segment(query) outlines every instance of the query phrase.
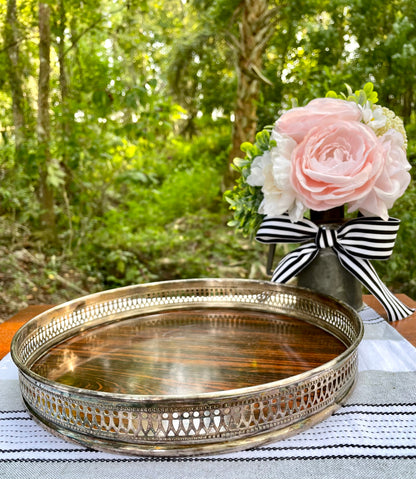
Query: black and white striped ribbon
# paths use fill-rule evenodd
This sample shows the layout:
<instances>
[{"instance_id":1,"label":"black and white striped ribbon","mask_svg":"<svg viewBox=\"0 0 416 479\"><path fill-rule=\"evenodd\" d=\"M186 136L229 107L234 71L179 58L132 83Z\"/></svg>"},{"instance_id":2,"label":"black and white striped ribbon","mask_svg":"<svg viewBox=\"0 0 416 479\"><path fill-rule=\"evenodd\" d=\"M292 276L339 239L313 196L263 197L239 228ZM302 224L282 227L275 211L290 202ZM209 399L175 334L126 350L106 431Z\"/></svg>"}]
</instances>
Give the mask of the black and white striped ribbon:
<instances>
[{"instance_id":1,"label":"black and white striped ribbon","mask_svg":"<svg viewBox=\"0 0 416 479\"><path fill-rule=\"evenodd\" d=\"M387 311L389 321L394 321L402 319L412 314L413 310L405 305L392 294L380 279L369 260L384 260L389 258L392 252L400 223L399 219L391 218L385 221L377 217L361 217L348 221L336 230L318 226L305 218L293 224L287 214L264 219L256 235L256 240L262 243L272 244L277 243L304 243L281 260L273 274L272 281L279 283L285 283L290 279L295 276L314 260L321 248L332 248L337 255L342 266L357 278L380 302Z\"/></svg>"}]
</instances>

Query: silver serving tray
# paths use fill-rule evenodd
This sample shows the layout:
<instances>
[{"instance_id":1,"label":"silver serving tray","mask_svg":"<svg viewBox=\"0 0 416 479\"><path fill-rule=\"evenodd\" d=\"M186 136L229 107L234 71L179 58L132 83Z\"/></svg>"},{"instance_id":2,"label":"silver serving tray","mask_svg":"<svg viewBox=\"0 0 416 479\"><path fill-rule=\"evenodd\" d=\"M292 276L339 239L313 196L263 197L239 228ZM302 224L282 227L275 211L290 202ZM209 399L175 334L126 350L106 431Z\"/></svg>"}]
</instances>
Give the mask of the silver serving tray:
<instances>
[{"instance_id":1,"label":"silver serving tray","mask_svg":"<svg viewBox=\"0 0 416 479\"><path fill-rule=\"evenodd\" d=\"M95 449L139 455L174 456L221 453L243 449L275 441L306 429L334 412L350 393L355 383L357 370L357 348L363 336L363 324L355 311L334 299L303 289L260 281L233 279L195 279L137 285L90 295L53 308L32 319L15 334L11 349L12 357L19 370L21 392L27 409L42 426L57 435ZM308 337L315 329L342 345L335 357L310 370L295 369L302 364L302 353L293 350L290 338ZM330 343L324 337L321 350L323 358Z\"/></svg>"}]
</instances>

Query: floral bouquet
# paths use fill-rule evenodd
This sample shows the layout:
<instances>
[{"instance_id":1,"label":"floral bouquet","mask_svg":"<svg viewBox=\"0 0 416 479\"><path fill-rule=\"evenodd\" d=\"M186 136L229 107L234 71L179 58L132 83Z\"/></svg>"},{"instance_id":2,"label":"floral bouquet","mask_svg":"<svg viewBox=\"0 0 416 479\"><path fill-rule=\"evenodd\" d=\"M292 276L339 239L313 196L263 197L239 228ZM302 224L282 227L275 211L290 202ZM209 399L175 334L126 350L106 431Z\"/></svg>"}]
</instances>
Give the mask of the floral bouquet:
<instances>
[{"instance_id":1,"label":"floral bouquet","mask_svg":"<svg viewBox=\"0 0 416 479\"><path fill-rule=\"evenodd\" d=\"M389 217L388 211L405 191L411 179L409 172L411 167L406 156L407 139L403 123L391 110L377 105L377 95L371 83L367 83L363 89L354 93L348 87L348 95L329 92L326 97L312 100L305 107L295 107L281 115L274 125L257 134L255 144L243 143L241 148L246 154L245 158L233 161L240 176L235 187L225 195L235 216L228 224L247 234L257 232L256 240L266 243L295 242L305 244L284 258L274 272L272 281L285 282L297 274L313 260L321 247L332 247L337 254L341 264L362 282L382 303L386 309L390 320L400 319L409 315L412 311L397 300L381 282L368 259L387 259L391 254L400 220ZM307 211L325 211L345 205L350 213L358 210L361 216L345 224L336 232L320 228L304 217Z\"/></svg>"}]
</instances>

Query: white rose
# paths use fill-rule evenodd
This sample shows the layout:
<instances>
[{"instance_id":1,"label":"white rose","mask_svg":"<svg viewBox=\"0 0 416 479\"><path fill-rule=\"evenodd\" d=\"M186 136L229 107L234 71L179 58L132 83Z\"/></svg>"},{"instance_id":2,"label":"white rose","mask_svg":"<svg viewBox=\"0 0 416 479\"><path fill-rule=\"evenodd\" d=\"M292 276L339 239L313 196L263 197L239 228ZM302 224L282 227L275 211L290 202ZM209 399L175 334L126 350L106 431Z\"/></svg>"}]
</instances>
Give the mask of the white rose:
<instances>
[{"instance_id":1,"label":"white rose","mask_svg":"<svg viewBox=\"0 0 416 479\"><path fill-rule=\"evenodd\" d=\"M366 124L377 134L378 130L384 128L387 122L387 118L384 112L382 107L376 105L373 109L368 101L362 108L361 106L362 112L362 121Z\"/></svg>"},{"instance_id":2,"label":"white rose","mask_svg":"<svg viewBox=\"0 0 416 479\"><path fill-rule=\"evenodd\" d=\"M251 165L250 174L247 178L247 183L251 186L263 186L265 182L265 171L270 163L271 159L270 151L266 151L263 155L256 157L253 161Z\"/></svg>"},{"instance_id":3,"label":"white rose","mask_svg":"<svg viewBox=\"0 0 416 479\"><path fill-rule=\"evenodd\" d=\"M267 152L253 161L251 173L247 181L253 186L262 186L262 190L264 198L259 208L259 213L269 216L276 216L288 212L292 221L299 221L302 217L307 208L297 199L296 193L292 187L290 182L291 162L291 154L297 143L288 136L273 131L271 139L276 141L276 145Z\"/></svg>"}]
</instances>

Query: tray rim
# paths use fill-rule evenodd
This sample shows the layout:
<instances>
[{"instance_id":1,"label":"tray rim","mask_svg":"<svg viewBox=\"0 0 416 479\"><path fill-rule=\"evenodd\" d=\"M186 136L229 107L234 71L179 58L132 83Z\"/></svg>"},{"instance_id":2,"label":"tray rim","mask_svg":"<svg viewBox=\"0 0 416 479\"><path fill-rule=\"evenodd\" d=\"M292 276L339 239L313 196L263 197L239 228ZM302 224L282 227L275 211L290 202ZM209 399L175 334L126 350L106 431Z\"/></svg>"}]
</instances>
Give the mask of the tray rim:
<instances>
[{"instance_id":1,"label":"tray rim","mask_svg":"<svg viewBox=\"0 0 416 479\"><path fill-rule=\"evenodd\" d=\"M161 403L166 402L184 402L196 400L205 400L232 397L237 394L241 397L248 396L254 393L265 392L298 383L318 375L322 372L333 369L333 367L340 363L356 349L361 341L364 333L364 328L361 318L355 310L343 302L327 295L317 293L309 289L288 285L278 285L269 281L234 278L198 278L181 280L161 281L127 286L103 291L80 297L55 306L35 316L24 325L20 327L13 337L11 345L11 356L20 373L36 382L58 390L65 395L75 394L93 398L112 399L122 403L126 402L144 401ZM21 361L17 352L17 342L21 334L41 319L55 313L64 312L76 304L86 300L92 301L105 295L106 300L113 296L119 298L118 293L125 293L125 297L130 291L137 291L138 287L157 287L169 284L181 286L185 284L190 285L197 285L207 281L214 282L220 281L222 285L227 282L240 285L247 285L251 283L265 286L282 288L290 292L300 292L308 296L325 302L329 302L342 308L350 315L354 316L357 321L359 329L356 339L339 355L317 367L296 375L262 384L238 388L194 394L178 394L154 395L114 393L106 391L98 391L70 386L51 380L32 371L30 366L28 366ZM341 341L343 341L328 330L311 321L301 318L299 319L324 330ZM63 338L52 347L76 335L71 334ZM84 330L93 329L96 326L92 325ZM133 316L137 317L141 315L136 311ZM119 322L123 319L106 323ZM258 308L248 308L253 311ZM290 317L290 313L285 313Z\"/></svg>"}]
</instances>

